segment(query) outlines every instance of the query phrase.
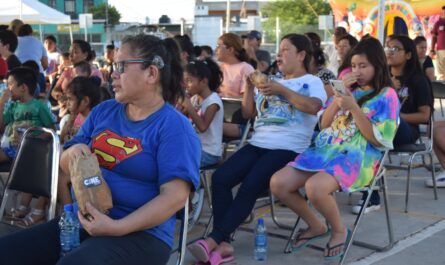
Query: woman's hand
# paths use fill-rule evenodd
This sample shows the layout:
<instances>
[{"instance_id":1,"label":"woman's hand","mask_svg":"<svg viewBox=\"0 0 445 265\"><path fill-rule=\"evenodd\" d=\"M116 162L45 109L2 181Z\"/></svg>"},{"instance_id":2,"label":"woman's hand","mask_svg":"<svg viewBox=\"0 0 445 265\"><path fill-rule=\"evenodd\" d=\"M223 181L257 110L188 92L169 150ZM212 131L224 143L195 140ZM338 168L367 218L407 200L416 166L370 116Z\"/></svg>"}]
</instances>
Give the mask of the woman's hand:
<instances>
[{"instance_id":1,"label":"woman's hand","mask_svg":"<svg viewBox=\"0 0 445 265\"><path fill-rule=\"evenodd\" d=\"M265 96L279 95L283 94L283 86L279 83L275 81L271 80L268 81L268 82L264 84L257 87L260 93L261 93Z\"/></svg>"},{"instance_id":2,"label":"woman's hand","mask_svg":"<svg viewBox=\"0 0 445 265\"><path fill-rule=\"evenodd\" d=\"M68 149L69 151L69 155L71 159L75 159L76 157L83 156L90 154L91 154L91 150L90 149L87 145L83 144L76 144L74 145Z\"/></svg>"},{"instance_id":3,"label":"woman's hand","mask_svg":"<svg viewBox=\"0 0 445 265\"><path fill-rule=\"evenodd\" d=\"M395 77L391 77L392 85L393 83L394 89L396 89L397 90L401 88L401 84L400 80L399 80Z\"/></svg>"},{"instance_id":4,"label":"woman's hand","mask_svg":"<svg viewBox=\"0 0 445 265\"><path fill-rule=\"evenodd\" d=\"M351 88L356 82L357 84L358 75L357 73L351 72L346 74L342 77L342 80L346 88Z\"/></svg>"},{"instance_id":5,"label":"woman's hand","mask_svg":"<svg viewBox=\"0 0 445 265\"><path fill-rule=\"evenodd\" d=\"M92 236L121 236L119 222L98 211L97 209L88 202L86 204L86 209L88 212L89 216L85 217L78 211L78 217L80 222L85 230Z\"/></svg>"},{"instance_id":6,"label":"woman's hand","mask_svg":"<svg viewBox=\"0 0 445 265\"><path fill-rule=\"evenodd\" d=\"M351 92L347 89L346 88L345 94L335 92L334 98L334 102L332 103L335 103L342 109L346 111L351 111L354 109L359 107L356 101Z\"/></svg>"}]
</instances>

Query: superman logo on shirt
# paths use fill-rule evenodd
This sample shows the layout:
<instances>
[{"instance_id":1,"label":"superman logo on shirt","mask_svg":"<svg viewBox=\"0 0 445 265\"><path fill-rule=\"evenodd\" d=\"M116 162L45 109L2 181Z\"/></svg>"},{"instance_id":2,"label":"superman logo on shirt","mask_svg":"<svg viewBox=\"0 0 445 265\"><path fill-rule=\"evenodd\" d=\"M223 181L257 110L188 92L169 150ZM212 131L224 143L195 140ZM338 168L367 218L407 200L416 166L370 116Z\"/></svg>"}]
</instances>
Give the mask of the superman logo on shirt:
<instances>
[{"instance_id":1,"label":"superman logo on shirt","mask_svg":"<svg viewBox=\"0 0 445 265\"><path fill-rule=\"evenodd\" d=\"M103 168L111 169L118 164L127 159L139 153L143 150L139 139L121 136L109 130L105 130L93 138L92 146L92 150L97 156L100 166L105 167Z\"/></svg>"}]
</instances>

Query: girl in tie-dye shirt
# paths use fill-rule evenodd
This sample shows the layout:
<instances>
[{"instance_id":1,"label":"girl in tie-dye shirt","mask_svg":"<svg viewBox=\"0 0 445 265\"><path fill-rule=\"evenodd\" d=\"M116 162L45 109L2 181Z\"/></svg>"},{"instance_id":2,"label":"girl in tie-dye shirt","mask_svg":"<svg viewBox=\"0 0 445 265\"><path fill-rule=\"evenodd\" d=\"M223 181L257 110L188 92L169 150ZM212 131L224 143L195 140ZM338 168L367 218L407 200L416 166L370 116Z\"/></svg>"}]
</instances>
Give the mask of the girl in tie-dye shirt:
<instances>
[{"instance_id":1,"label":"girl in tie-dye shirt","mask_svg":"<svg viewBox=\"0 0 445 265\"><path fill-rule=\"evenodd\" d=\"M348 233L341 220L338 208L332 193L340 189L344 191L352 192L369 184L377 170L384 150L392 148L392 143L397 127L397 118L399 114L399 103L396 92L390 86L391 82L383 49L379 41L373 38L364 38L352 51L352 58L351 62L352 70L356 74L359 87L351 93L348 89L345 94L336 93L332 102L324 113L320 124L321 132L316 138L313 146L302 153L286 167L275 173L271 180L270 186L272 191L278 198L292 209L308 224L308 228L298 236L294 243L294 251L301 250L314 240L331 235L324 254L326 260L330 260L342 256ZM312 204L326 219L332 230L327 229L326 225L317 218L316 214L312 211L304 197L297 191L304 186L307 195Z\"/></svg>"}]
</instances>

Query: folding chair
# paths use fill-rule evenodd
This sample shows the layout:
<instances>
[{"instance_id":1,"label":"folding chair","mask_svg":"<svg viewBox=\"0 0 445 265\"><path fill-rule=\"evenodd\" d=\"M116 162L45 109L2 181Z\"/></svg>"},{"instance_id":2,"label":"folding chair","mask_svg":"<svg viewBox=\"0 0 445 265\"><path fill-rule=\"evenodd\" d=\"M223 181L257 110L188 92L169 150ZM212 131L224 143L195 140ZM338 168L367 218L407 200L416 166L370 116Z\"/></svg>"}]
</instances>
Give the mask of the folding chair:
<instances>
[{"instance_id":1,"label":"folding chair","mask_svg":"<svg viewBox=\"0 0 445 265\"><path fill-rule=\"evenodd\" d=\"M443 99L445 99L445 85L444 81L431 81L432 85L433 95L434 99L439 99L441 111L442 117L444 117L444 112L442 102Z\"/></svg>"},{"instance_id":2,"label":"folding chair","mask_svg":"<svg viewBox=\"0 0 445 265\"><path fill-rule=\"evenodd\" d=\"M180 226L178 244L177 248L173 249L171 252L171 254L177 253L177 258L176 265L183 265L185 256L187 239L188 227L188 220L189 202L187 198L184 208L176 215L177 217L180 221Z\"/></svg>"},{"instance_id":3,"label":"folding chair","mask_svg":"<svg viewBox=\"0 0 445 265\"><path fill-rule=\"evenodd\" d=\"M384 162L388 155L388 151L385 151L380 161L380 165L373 179L370 184L362 189L361 189L356 192L365 192L367 195L361 206L361 209L354 222L351 233L350 240L346 242L344 254L339 261L339 264L343 264L343 263L351 245L352 244L363 247L371 249L377 251L386 251L392 248L395 242L394 238L392 222L389 211L387 188L385 178L386 168L385 170ZM389 239L387 245L383 246L379 246L359 241L354 241L354 237L357 229L365 211L365 206L368 204L373 190L379 190L380 188L383 192L386 218L388 234ZM298 225L301 218L299 216L289 237L283 253L291 253L291 246L297 235L298 231ZM323 248L316 246L309 246L319 250L324 250ZM377 183L380 182L380 185Z\"/></svg>"},{"instance_id":4,"label":"folding chair","mask_svg":"<svg viewBox=\"0 0 445 265\"><path fill-rule=\"evenodd\" d=\"M12 190L33 194L33 195L46 197L50 199L49 209L48 211L47 220L53 219L55 215L57 195L57 188L59 168L60 148L59 138L53 130L39 127L34 127L26 130L23 135L15 160L13 161L12 168L9 174L8 180L4 191L0 208L0 221L3 217L6 204Z\"/></svg>"},{"instance_id":5,"label":"folding chair","mask_svg":"<svg viewBox=\"0 0 445 265\"><path fill-rule=\"evenodd\" d=\"M410 190L411 170L420 167L431 167L431 174L433 185L434 199L437 200L438 199L436 182L435 175L435 167L433 159L433 126L434 124L433 117L431 114L430 121L427 125L427 131L429 140L427 144L423 143L419 143L411 144L404 145L390 151L390 156L391 154L404 155L409 155L408 166L400 166L389 164L390 165L385 165L387 169L400 169L407 170L407 179L405 201L405 211L407 214L409 207L409 196ZM414 158L419 155L429 155L430 161L430 165L426 165L425 161L420 165L413 165Z\"/></svg>"},{"instance_id":6,"label":"folding chair","mask_svg":"<svg viewBox=\"0 0 445 265\"><path fill-rule=\"evenodd\" d=\"M240 113L242 105L242 99L234 98L222 98L223 105L224 109L224 123L232 123L236 124L237 123L236 119L236 115ZM229 146L235 146L234 151L236 151L244 145L247 139L249 132L251 128L251 121L247 120L241 136L239 139L233 138L228 138L226 136L223 140L223 159L225 159L227 150Z\"/></svg>"}]
</instances>

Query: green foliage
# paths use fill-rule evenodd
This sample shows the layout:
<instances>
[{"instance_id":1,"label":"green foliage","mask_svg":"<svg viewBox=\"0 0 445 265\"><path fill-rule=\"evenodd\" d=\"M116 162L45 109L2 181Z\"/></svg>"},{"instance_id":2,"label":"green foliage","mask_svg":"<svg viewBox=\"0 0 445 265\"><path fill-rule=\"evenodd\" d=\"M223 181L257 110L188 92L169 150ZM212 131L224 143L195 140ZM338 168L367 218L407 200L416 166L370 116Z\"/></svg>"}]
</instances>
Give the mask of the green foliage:
<instances>
[{"instance_id":1,"label":"green foliage","mask_svg":"<svg viewBox=\"0 0 445 265\"><path fill-rule=\"evenodd\" d=\"M268 41L275 42L275 37L276 17L280 17L280 27L281 31L279 35L283 36L289 33L304 33L303 29L307 26L313 29L315 25L318 25L318 15L327 15L331 12L331 8L328 2L324 0L279 0L269 3L263 7L262 12L263 16L268 17L268 20L263 23L263 28L266 32L268 37Z\"/></svg>"},{"instance_id":2,"label":"green foliage","mask_svg":"<svg viewBox=\"0 0 445 265\"><path fill-rule=\"evenodd\" d=\"M105 19L106 17L106 3L102 3L102 4L92 7L88 10L93 14L93 19ZM108 5L108 24L110 25L114 25L118 24L121 17L121 15L117 9L114 6Z\"/></svg>"}]
</instances>

